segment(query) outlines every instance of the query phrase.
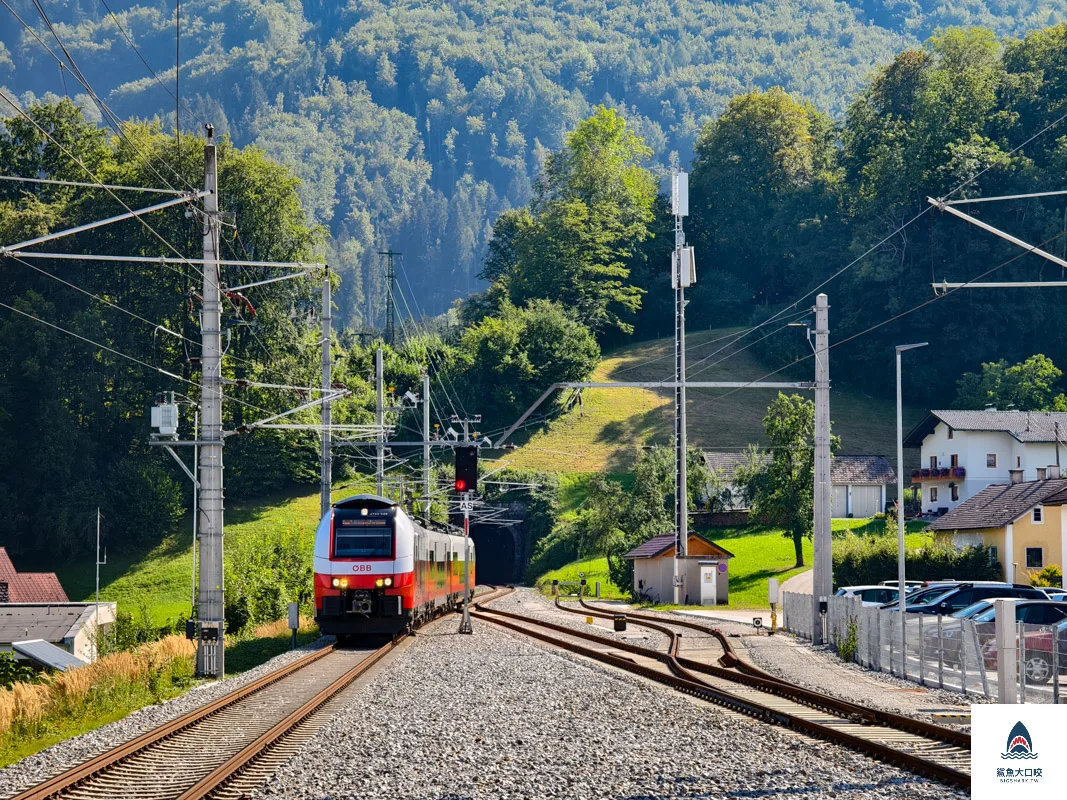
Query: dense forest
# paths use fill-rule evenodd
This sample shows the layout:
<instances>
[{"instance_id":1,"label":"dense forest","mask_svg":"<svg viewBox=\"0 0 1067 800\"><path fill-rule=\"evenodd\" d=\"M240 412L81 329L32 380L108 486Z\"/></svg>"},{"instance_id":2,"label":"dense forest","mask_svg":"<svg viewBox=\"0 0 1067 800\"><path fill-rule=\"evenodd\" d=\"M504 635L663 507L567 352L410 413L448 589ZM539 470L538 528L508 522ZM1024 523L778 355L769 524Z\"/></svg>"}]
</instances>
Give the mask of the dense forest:
<instances>
[{"instance_id":1,"label":"dense forest","mask_svg":"<svg viewBox=\"0 0 1067 800\"><path fill-rule=\"evenodd\" d=\"M621 111L652 153L648 164L659 180L671 164L689 164L700 131L736 94L779 86L837 120L869 80L872 70L946 26L985 25L997 33L1015 35L1067 19L1064 0L975 0L948 3L920 0L758 2L481 0L336 2L331 0L188 0L180 4L180 126L188 133L208 121L239 145L256 144L304 179L298 191L309 222L330 228L329 260L343 276L338 309L350 327L381 325L386 287L376 251L389 248L403 252L402 281L409 276L415 312L436 315L483 284L477 279L497 215L528 204L545 159L598 103ZM42 4L55 28L51 31L31 0L10 0L16 14L0 11L0 84L24 101L70 95L100 122L106 114L45 48L62 56L57 36L102 101L120 117L162 118L169 130L175 121L175 3L71 0Z\"/></svg>"}]
</instances>

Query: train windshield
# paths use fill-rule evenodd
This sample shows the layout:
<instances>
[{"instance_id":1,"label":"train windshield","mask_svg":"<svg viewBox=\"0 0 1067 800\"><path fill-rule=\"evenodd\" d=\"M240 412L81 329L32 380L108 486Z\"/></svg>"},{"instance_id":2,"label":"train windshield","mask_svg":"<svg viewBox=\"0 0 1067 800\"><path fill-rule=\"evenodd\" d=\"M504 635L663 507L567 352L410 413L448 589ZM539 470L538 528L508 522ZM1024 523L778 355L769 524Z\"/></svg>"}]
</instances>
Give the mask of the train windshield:
<instances>
[{"instance_id":1,"label":"train windshield","mask_svg":"<svg viewBox=\"0 0 1067 800\"><path fill-rule=\"evenodd\" d=\"M393 554L393 540L394 518L373 511L365 515L362 509L339 509L334 510L334 557L347 558L391 558Z\"/></svg>"}]
</instances>

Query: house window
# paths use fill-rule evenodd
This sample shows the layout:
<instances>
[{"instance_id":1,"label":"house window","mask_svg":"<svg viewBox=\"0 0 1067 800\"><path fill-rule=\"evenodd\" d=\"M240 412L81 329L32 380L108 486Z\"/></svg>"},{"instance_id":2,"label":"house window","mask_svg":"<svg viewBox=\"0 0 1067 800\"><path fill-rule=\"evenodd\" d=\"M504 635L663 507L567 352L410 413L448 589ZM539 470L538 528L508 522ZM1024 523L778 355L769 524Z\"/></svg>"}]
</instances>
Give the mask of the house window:
<instances>
[{"instance_id":1,"label":"house window","mask_svg":"<svg viewBox=\"0 0 1067 800\"><path fill-rule=\"evenodd\" d=\"M951 496L951 501L959 501L959 488L955 485L950 486Z\"/></svg>"},{"instance_id":2,"label":"house window","mask_svg":"<svg viewBox=\"0 0 1067 800\"><path fill-rule=\"evenodd\" d=\"M1027 569L1043 569L1043 548L1039 547L1026 547L1026 565Z\"/></svg>"},{"instance_id":3,"label":"house window","mask_svg":"<svg viewBox=\"0 0 1067 800\"><path fill-rule=\"evenodd\" d=\"M953 439L954 435L954 431L951 427L947 427L947 438L949 439Z\"/></svg>"},{"instance_id":4,"label":"house window","mask_svg":"<svg viewBox=\"0 0 1067 800\"><path fill-rule=\"evenodd\" d=\"M930 502L937 502L938 498L938 492L937 487L931 487L929 491L930 493Z\"/></svg>"},{"instance_id":5,"label":"house window","mask_svg":"<svg viewBox=\"0 0 1067 800\"><path fill-rule=\"evenodd\" d=\"M950 457L950 463L951 467L955 468L959 466L959 454L952 454Z\"/></svg>"},{"instance_id":6,"label":"house window","mask_svg":"<svg viewBox=\"0 0 1067 800\"><path fill-rule=\"evenodd\" d=\"M1032 522L1035 524L1043 524L1043 506L1035 506L1032 510Z\"/></svg>"},{"instance_id":7,"label":"house window","mask_svg":"<svg viewBox=\"0 0 1067 800\"><path fill-rule=\"evenodd\" d=\"M990 564L996 564L998 561L998 548L995 546L989 546L989 556Z\"/></svg>"},{"instance_id":8,"label":"house window","mask_svg":"<svg viewBox=\"0 0 1067 800\"><path fill-rule=\"evenodd\" d=\"M994 452L994 454L986 454L986 462L987 468L997 468L997 456Z\"/></svg>"},{"instance_id":9,"label":"house window","mask_svg":"<svg viewBox=\"0 0 1067 800\"><path fill-rule=\"evenodd\" d=\"M938 469L937 456L930 456L930 469Z\"/></svg>"},{"instance_id":10,"label":"house window","mask_svg":"<svg viewBox=\"0 0 1067 800\"><path fill-rule=\"evenodd\" d=\"M1021 468L1021 456L1017 456L1016 458L1017 464L1017 468Z\"/></svg>"}]
</instances>

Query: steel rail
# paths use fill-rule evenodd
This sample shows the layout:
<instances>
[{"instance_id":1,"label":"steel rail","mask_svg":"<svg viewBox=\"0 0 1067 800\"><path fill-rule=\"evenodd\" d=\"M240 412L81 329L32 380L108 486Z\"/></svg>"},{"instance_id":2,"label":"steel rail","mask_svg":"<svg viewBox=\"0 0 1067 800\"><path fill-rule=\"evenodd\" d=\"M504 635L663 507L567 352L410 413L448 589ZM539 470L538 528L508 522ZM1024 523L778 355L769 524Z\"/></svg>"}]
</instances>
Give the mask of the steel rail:
<instances>
[{"instance_id":1,"label":"steel rail","mask_svg":"<svg viewBox=\"0 0 1067 800\"><path fill-rule=\"evenodd\" d=\"M850 701L823 694L783 679L743 660L736 655L730 642L719 630L688 621L619 612L640 625L652 628L669 635L669 631L659 626L674 625L699 631L714 636L724 648L721 668L683 658L678 659L689 669L765 690L810 706L934 739L969 750L971 746L971 738L969 734L892 712L869 708ZM604 618L614 617L612 613L586 603L583 597L579 599L580 604L595 615ZM557 599L557 604L564 610L582 613L559 604Z\"/></svg>"},{"instance_id":2,"label":"steel rail","mask_svg":"<svg viewBox=\"0 0 1067 800\"><path fill-rule=\"evenodd\" d=\"M239 773L274 746L332 698L368 671L393 650L407 635L391 641L370 655L252 742L230 759L179 796L177 800L202 800L221 788Z\"/></svg>"},{"instance_id":3,"label":"steel rail","mask_svg":"<svg viewBox=\"0 0 1067 800\"><path fill-rule=\"evenodd\" d=\"M686 669L673 654L677 649L677 636L672 634L671 652L665 653L510 612L487 607L483 603L500 598L494 597L474 603L479 612L472 612L472 616L516 631L577 654L615 666L709 701L770 722L861 751L914 773L926 775L947 784L964 788L970 788L970 775L939 763L900 750L891 746L804 718L795 714L748 700L702 681ZM530 628L531 624L572 637L587 640L615 650L622 650L656 660L668 667L674 675L635 663L628 659L559 638Z\"/></svg>"},{"instance_id":4,"label":"steel rail","mask_svg":"<svg viewBox=\"0 0 1067 800\"><path fill-rule=\"evenodd\" d=\"M112 766L197 723L283 679L333 652L334 646L330 645L305 656L278 670L274 671L203 706L149 731L135 738L15 795L11 800L47 800L101 773Z\"/></svg>"}]
</instances>

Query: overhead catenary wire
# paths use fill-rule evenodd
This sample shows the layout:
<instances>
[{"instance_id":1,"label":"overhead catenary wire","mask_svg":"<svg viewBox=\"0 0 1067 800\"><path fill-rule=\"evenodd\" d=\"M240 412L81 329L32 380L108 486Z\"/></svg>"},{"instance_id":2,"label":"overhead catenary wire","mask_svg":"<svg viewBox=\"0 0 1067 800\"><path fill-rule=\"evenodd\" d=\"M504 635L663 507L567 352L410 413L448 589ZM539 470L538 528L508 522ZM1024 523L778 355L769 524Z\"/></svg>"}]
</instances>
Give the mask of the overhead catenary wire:
<instances>
[{"instance_id":1,"label":"overhead catenary wire","mask_svg":"<svg viewBox=\"0 0 1067 800\"><path fill-rule=\"evenodd\" d=\"M187 192L169 187L165 189L160 188L107 184L101 184L51 179L34 178L17 176L0 175L0 180L12 182L90 188L103 188L120 191L131 191L148 193L163 194L185 195Z\"/></svg>"}]
</instances>

